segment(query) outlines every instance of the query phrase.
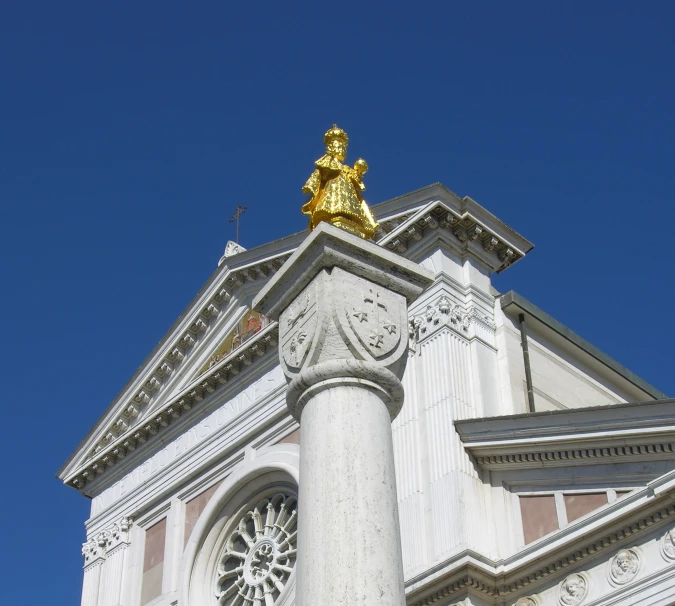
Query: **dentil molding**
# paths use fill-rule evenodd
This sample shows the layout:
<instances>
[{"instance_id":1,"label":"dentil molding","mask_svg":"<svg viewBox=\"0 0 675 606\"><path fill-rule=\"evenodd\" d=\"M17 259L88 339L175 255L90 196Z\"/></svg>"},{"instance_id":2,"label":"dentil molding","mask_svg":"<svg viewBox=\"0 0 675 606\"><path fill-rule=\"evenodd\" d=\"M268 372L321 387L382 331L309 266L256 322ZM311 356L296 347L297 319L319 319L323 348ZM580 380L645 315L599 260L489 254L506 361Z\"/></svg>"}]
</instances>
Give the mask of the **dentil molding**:
<instances>
[{"instance_id":1,"label":"dentil molding","mask_svg":"<svg viewBox=\"0 0 675 606\"><path fill-rule=\"evenodd\" d=\"M155 440L165 432L169 426L182 416L232 380L246 368L257 365L267 353L276 350L278 338L278 323L271 323L237 349L214 365L150 415L133 427L129 427L127 432L96 454L67 479L66 483L80 490L89 482L104 474L127 456L147 442Z\"/></svg>"},{"instance_id":2,"label":"dentil molding","mask_svg":"<svg viewBox=\"0 0 675 606\"><path fill-rule=\"evenodd\" d=\"M137 388L118 414L107 426L102 436L90 450L88 459L94 459L104 451L108 451L108 457L103 463L102 469L115 461L124 450L129 449L129 444L120 448L120 438L128 435L143 419L143 412L151 407L153 403L170 378L189 357L198 341L213 328L218 318L231 299L234 292L246 283L268 278L279 270L291 253L285 253L276 257L244 267L228 270L214 289L214 293L172 342L165 346L167 354L137 382ZM71 478L65 482L80 489L89 479L93 479L99 470L95 469L91 478L82 473L77 483ZM118 450L111 452L109 447L114 443ZM248 365L246 355L240 362ZM135 445L130 442L132 450Z\"/></svg>"},{"instance_id":3,"label":"dentil molding","mask_svg":"<svg viewBox=\"0 0 675 606\"><path fill-rule=\"evenodd\" d=\"M431 606L445 600L451 600L453 596L470 590L483 595L490 600L505 599L529 586L542 585L547 578L556 576L567 567L577 567L588 558L595 557L603 551L616 549L618 543L635 539L651 530L652 525L664 522L675 514L675 504L642 515L633 521L594 537L585 543L576 542L550 555L540 554L536 569L528 569L527 574L519 574L517 568L510 572L504 570L503 564L496 562L485 562L481 565L465 564L455 570L449 582L418 599L412 598L409 602L411 606ZM608 559L607 565L613 578L608 584L608 591L613 586L630 584L637 576L641 563L639 549L628 545ZM582 602L589 589L589 578L582 572L569 574L561 580L558 589L558 601L560 606L576 606ZM665 560L672 561L675 557L675 527L671 527L661 538L661 550ZM539 606L540 600L536 593L516 600L515 606Z\"/></svg>"}]
</instances>

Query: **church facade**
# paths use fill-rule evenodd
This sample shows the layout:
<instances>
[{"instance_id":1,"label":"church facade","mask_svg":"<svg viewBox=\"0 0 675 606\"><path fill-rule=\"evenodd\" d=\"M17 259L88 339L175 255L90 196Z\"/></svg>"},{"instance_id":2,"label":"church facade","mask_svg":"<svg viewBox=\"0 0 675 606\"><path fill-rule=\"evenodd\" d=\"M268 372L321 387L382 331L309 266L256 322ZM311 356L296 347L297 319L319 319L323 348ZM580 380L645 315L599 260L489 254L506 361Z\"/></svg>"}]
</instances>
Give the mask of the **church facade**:
<instances>
[{"instance_id":1,"label":"church facade","mask_svg":"<svg viewBox=\"0 0 675 606\"><path fill-rule=\"evenodd\" d=\"M406 602L411 606L584 606L675 603L675 403L515 292L497 293L490 276L522 261L533 245L469 197L459 198L439 183L372 207L379 225L373 240L384 250L421 265L434 280L408 308L407 365L402 379L406 401L391 425ZM293 605L296 600L297 523L304 516L299 494L301 427L286 406L287 380L279 361L280 325L253 308L253 301L307 237L305 231L248 251L229 242L214 274L60 470L59 478L92 500L85 545L82 606L182 606ZM303 352L301 338L288 346L289 360Z\"/></svg>"}]
</instances>

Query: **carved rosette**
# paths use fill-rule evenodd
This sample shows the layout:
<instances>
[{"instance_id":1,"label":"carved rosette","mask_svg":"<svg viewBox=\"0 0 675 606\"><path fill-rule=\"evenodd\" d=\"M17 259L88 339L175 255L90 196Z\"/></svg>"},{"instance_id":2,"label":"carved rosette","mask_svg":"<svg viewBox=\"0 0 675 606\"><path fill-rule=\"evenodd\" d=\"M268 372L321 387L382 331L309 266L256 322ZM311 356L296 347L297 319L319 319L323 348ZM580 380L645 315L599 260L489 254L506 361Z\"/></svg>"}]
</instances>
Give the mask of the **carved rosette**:
<instances>
[{"instance_id":1,"label":"carved rosette","mask_svg":"<svg viewBox=\"0 0 675 606\"><path fill-rule=\"evenodd\" d=\"M632 548L628 549L622 549L613 557L608 566L608 576L611 583L615 585L623 585L629 583L635 579L641 567L641 558L640 553L637 548Z\"/></svg>"},{"instance_id":2,"label":"carved rosette","mask_svg":"<svg viewBox=\"0 0 675 606\"><path fill-rule=\"evenodd\" d=\"M559 602L562 606L578 606L586 598L589 588L589 582L586 576L580 573L574 573L567 576L560 585L558 594Z\"/></svg>"},{"instance_id":3,"label":"carved rosette","mask_svg":"<svg viewBox=\"0 0 675 606\"><path fill-rule=\"evenodd\" d=\"M533 596L525 596L527 597L522 597L515 602L514 606L539 606L538 600Z\"/></svg>"},{"instance_id":4,"label":"carved rosette","mask_svg":"<svg viewBox=\"0 0 675 606\"><path fill-rule=\"evenodd\" d=\"M243 515L228 537L220 555L215 580L215 595L220 606L233 606L237 604L273 604L282 592L295 565L297 536L297 498L292 495L279 493L258 503Z\"/></svg>"}]
</instances>

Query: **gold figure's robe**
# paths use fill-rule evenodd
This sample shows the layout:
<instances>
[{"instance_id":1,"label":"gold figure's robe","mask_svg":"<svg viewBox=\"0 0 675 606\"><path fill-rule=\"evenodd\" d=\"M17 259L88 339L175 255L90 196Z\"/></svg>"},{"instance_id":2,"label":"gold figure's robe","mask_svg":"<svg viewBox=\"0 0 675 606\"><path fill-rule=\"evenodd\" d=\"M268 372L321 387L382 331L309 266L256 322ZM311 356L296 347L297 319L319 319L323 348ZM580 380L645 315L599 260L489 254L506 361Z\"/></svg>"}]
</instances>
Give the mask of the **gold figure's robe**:
<instances>
[{"instance_id":1,"label":"gold figure's robe","mask_svg":"<svg viewBox=\"0 0 675 606\"><path fill-rule=\"evenodd\" d=\"M303 192L312 194L311 200L302 207L302 212L310 217L308 229L313 230L321 221L326 221L368 239L372 238L378 225L374 219L361 193L365 188L360 174L354 169L345 165L332 155L327 154L315 162L316 168L307 181L303 188Z\"/></svg>"}]
</instances>

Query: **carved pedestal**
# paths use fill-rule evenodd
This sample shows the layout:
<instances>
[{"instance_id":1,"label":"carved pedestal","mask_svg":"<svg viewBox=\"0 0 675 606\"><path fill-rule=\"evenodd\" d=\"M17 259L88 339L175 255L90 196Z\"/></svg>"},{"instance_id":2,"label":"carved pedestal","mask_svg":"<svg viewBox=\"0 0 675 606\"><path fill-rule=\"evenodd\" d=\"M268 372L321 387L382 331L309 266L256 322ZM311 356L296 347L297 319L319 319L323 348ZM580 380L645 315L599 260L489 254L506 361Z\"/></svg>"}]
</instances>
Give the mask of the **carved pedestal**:
<instances>
[{"instance_id":1,"label":"carved pedestal","mask_svg":"<svg viewBox=\"0 0 675 606\"><path fill-rule=\"evenodd\" d=\"M407 307L433 279L425 269L377 246L327 224L320 224L254 301L256 308L280 323L280 361L288 380L287 405L301 425L301 446L296 603L300 606L359 604L390 606L405 604L391 428L391 422L403 404L402 376L407 358L408 336Z\"/></svg>"}]
</instances>

